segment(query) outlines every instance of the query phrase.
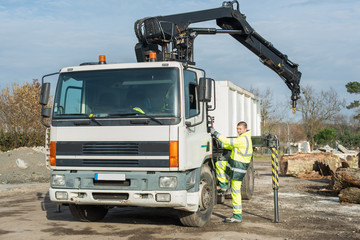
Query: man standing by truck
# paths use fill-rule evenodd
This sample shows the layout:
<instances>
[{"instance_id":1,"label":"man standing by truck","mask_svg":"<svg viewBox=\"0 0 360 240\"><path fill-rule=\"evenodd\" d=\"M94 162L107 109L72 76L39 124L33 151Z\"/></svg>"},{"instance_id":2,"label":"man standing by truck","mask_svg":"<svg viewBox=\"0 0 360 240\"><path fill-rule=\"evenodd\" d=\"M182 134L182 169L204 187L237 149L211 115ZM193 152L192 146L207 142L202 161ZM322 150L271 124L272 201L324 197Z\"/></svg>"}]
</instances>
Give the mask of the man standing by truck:
<instances>
[{"instance_id":1,"label":"man standing by truck","mask_svg":"<svg viewBox=\"0 0 360 240\"><path fill-rule=\"evenodd\" d=\"M242 181L246 173L251 161L252 157L253 150L252 145L251 134L250 130L247 130L247 122L242 121L237 124L237 133L240 135L236 138L228 138L222 135L216 131L212 128L211 133L214 137L218 139L225 149L231 150L230 160L223 158L216 162L216 169L217 179L219 183L220 192L225 193L228 187L228 181L226 175L231 179L231 192L233 207L233 216L225 219L225 222L230 223L241 223L242 221L241 187Z\"/></svg>"}]
</instances>

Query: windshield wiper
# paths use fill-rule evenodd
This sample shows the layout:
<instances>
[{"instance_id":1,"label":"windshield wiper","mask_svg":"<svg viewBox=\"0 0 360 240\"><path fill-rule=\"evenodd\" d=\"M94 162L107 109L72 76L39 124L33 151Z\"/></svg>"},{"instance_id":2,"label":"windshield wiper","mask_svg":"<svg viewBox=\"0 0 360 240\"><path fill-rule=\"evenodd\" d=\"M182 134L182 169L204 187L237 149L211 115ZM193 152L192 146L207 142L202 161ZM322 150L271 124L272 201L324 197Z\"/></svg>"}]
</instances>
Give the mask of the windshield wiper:
<instances>
[{"instance_id":1,"label":"windshield wiper","mask_svg":"<svg viewBox=\"0 0 360 240\"><path fill-rule=\"evenodd\" d=\"M94 114L90 114L88 117L90 120L96 123L100 126L104 125L97 120L95 118L96 115Z\"/></svg>"},{"instance_id":2,"label":"windshield wiper","mask_svg":"<svg viewBox=\"0 0 360 240\"><path fill-rule=\"evenodd\" d=\"M118 113L110 114L109 113L109 117L119 116L121 117L126 116L130 116L139 115L140 112L143 116L144 116L160 124L161 125L163 125L163 123L159 120L153 117L146 114L141 108L137 107L133 108L133 110L137 112Z\"/></svg>"},{"instance_id":3,"label":"windshield wiper","mask_svg":"<svg viewBox=\"0 0 360 240\"><path fill-rule=\"evenodd\" d=\"M159 120L153 117L146 114L142 109L138 107L135 107L132 109L140 113L150 119L160 124L161 125L163 125L163 123Z\"/></svg>"},{"instance_id":4,"label":"windshield wiper","mask_svg":"<svg viewBox=\"0 0 360 240\"><path fill-rule=\"evenodd\" d=\"M73 113L69 114L65 114L65 115L76 116L84 116L88 119L96 123L100 126L104 125L101 123L97 120L96 121L95 116L97 115L93 114L88 115L86 114ZM74 121L74 124L77 125L86 125L90 124L90 122L80 121Z\"/></svg>"}]
</instances>

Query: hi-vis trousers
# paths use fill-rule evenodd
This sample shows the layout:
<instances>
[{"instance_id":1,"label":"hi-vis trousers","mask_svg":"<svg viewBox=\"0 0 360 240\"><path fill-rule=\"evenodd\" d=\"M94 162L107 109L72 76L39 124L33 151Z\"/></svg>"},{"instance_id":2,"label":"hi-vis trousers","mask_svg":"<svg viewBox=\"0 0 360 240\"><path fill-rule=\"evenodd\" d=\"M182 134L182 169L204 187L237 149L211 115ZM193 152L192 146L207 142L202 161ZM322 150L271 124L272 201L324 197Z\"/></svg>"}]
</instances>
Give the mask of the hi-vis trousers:
<instances>
[{"instance_id":1,"label":"hi-vis trousers","mask_svg":"<svg viewBox=\"0 0 360 240\"><path fill-rule=\"evenodd\" d=\"M239 181L231 179L231 192L233 208L233 216L241 220L242 218L242 208L241 189L242 181ZM217 179L219 182L219 186L224 189L228 189L228 181L225 173L228 163L228 161L224 160L222 161L217 161L216 164L216 173Z\"/></svg>"}]
</instances>

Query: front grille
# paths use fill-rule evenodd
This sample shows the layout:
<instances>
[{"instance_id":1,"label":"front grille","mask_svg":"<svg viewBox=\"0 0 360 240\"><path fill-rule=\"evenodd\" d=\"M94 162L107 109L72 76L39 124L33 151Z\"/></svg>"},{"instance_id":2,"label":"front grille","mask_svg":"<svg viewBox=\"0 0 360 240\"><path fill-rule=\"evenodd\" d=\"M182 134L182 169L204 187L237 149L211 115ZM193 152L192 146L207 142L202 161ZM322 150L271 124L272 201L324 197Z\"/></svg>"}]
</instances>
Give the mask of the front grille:
<instances>
[{"instance_id":1,"label":"front grille","mask_svg":"<svg viewBox=\"0 0 360 240\"><path fill-rule=\"evenodd\" d=\"M139 152L139 145L137 142L133 143L85 143L82 150L83 154L88 155L94 155L98 154L105 155L117 155L121 154L132 155L137 155Z\"/></svg>"},{"instance_id":2,"label":"front grille","mask_svg":"<svg viewBox=\"0 0 360 240\"><path fill-rule=\"evenodd\" d=\"M82 165L85 166L97 166L102 167L100 166L113 167L135 167L139 166L139 160L127 160L109 159L83 159L82 161Z\"/></svg>"},{"instance_id":3,"label":"front grille","mask_svg":"<svg viewBox=\"0 0 360 240\"><path fill-rule=\"evenodd\" d=\"M56 145L57 155L76 155L99 156L101 155L106 156L169 156L169 141L148 141L146 142L57 142Z\"/></svg>"},{"instance_id":4,"label":"front grille","mask_svg":"<svg viewBox=\"0 0 360 240\"><path fill-rule=\"evenodd\" d=\"M94 199L99 200L127 200L129 198L129 194L127 193L92 193Z\"/></svg>"},{"instance_id":5,"label":"front grille","mask_svg":"<svg viewBox=\"0 0 360 240\"><path fill-rule=\"evenodd\" d=\"M57 153L56 165L60 167L144 167L148 168L169 167L169 141L146 141L142 142L56 142L56 155ZM64 156L73 156L71 157L62 157Z\"/></svg>"}]
</instances>

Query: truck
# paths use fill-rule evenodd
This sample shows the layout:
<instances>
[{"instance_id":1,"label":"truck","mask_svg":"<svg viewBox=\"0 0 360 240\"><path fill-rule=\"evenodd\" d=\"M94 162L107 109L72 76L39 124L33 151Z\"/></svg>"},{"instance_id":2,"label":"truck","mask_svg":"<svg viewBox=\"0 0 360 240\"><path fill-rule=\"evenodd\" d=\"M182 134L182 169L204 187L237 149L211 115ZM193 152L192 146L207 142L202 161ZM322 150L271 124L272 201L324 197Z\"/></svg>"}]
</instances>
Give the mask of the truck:
<instances>
[{"instance_id":1,"label":"truck","mask_svg":"<svg viewBox=\"0 0 360 240\"><path fill-rule=\"evenodd\" d=\"M251 93L228 81L216 81L208 77L205 70L195 66L194 58L194 41L197 36L221 33L229 34L260 58L261 62L279 75L291 91L293 109L300 95L300 74L298 66L257 33L246 20L246 16L240 12L238 1L224 2L221 7L199 11L170 15L144 18L135 22L135 33L139 41L135 46L136 63L107 64L105 56L99 56L99 61L84 63L78 66L64 67L58 72L45 75L42 79L40 98L42 122L46 127L46 162L51 171L49 194L51 201L59 205L67 205L75 219L82 221L99 221L105 217L110 208L126 206L161 207L176 209L182 225L201 227L209 221L214 206L217 202L216 181L214 163L222 155L227 154L226 150L221 149L210 133L210 127L215 127L229 137L236 137L235 122L246 119L255 135L261 136L259 108L260 100ZM252 164L243 183L243 197L248 199L252 197L254 177ZM50 96L50 82L45 82L46 77L59 74L52 107L48 107ZM190 24L214 19L221 29L211 28L189 28Z\"/></svg>"}]
</instances>

